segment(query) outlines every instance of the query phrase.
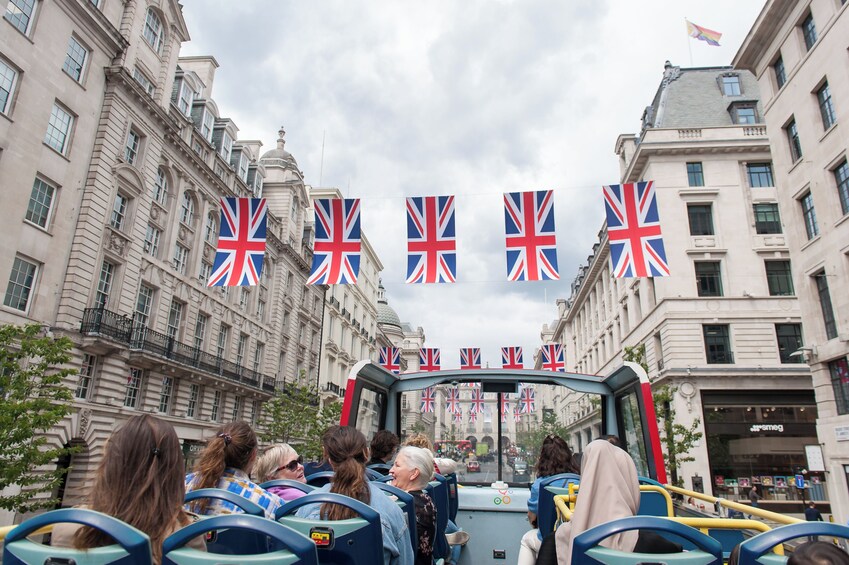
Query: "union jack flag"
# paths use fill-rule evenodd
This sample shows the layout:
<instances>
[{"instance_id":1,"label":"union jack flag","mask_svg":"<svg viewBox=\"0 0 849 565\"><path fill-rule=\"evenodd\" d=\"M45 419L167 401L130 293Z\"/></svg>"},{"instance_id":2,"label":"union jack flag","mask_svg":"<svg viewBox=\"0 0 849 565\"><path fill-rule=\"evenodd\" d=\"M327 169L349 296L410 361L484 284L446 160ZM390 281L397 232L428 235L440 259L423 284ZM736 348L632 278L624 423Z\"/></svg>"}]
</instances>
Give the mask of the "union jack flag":
<instances>
[{"instance_id":1,"label":"union jack flag","mask_svg":"<svg viewBox=\"0 0 849 565\"><path fill-rule=\"evenodd\" d=\"M440 371L440 350L436 348L421 348L419 355L419 370L425 372Z\"/></svg>"},{"instance_id":2,"label":"union jack flag","mask_svg":"<svg viewBox=\"0 0 849 565\"><path fill-rule=\"evenodd\" d=\"M356 284L359 270L361 254L360 203L359 199L315 199L314 204L316 233L315 231L314 253L311 274L306 284Z\"/></svg>"},{"instance_id":3,"label":"union jack flag","mask_svg":"<svg viewBox=\"0 0 849 565\"><path fill-rule=\"evenodd\" d=\"M549 190L509 193L504 193L507 268L509 281L540 280L559 280L557 261L553 199L553 192Z\"/></svg>"},{"instance_id":4,"label":"union jack flag","mask_svg":"<svg viewBox=\"0 0 849 565\"><path fill-rule=\"evenodd\" d=\"M253 286L258 284L261 273L266 244L267 206L266 199L242 198L228 198L220 199L221 211L221 223L217 249L211 274L207 286Z\"/></svg>"},{"instance_id":5,"label":"union jack flag","mask_svg":"<svg viewBox=\"0 0 849 565\"><path fill-rule=\"evenodd\" d=\"M520 408L520 413L527 413L529 414L535 411L535 393L534 389L529 387L526 387L521 390L519 402Z\"/></svg>"},{"instance_id":6,"label":"union jack flag","mask_svg":"<svg viewBox=\"0 0 849 565\"><path fill-rule=\"evenodd\" d=\"M475 369L482 369L481 360L480 348L471 347L469 348L460 348L460 370ZM466 383L472 386L474 386L474 383Z\"/></svg>"},{"instance_id":7,"label":"union jack flag","mask_svg":"<svg viewBox=\"0 0 849 565\"><path fill-rule=\"evenodd\" d=\"M522 346L514 346L512 347L501 347L502 365L502 369L523 369L523 363Z\"/></svg>"},{"instance_id":8,"label":"union jack flag","mask_svg":"<svg viewBox=\"0 0 849 565\"><path fill-rule=\"evenodd\" d=\"M470 413L480 413L484 412L485 403L484 398L484 394L480 388L477 388L472 391L471 395L470 406Z\"/></svg>"},{"instance_id":9,"label":"union jack flag","mask_svg":"<svg viewBox=\"0 0 849 565\"><path fill-rule=\"evenodd\" d=\"M635 277L668 276L670 273L662 237L655 191L651 180L643 182L604 186L603 191L606 210L611 269L616 278Z\"/></svg>"},{"instance_id":10,"label":"union jack flag","mask_svg":"<svg viewBox=\"0 0 849 565\"><path fill-rule=\"evenodd\" d=\"M435 392L433 387L428 387L423 389L421 395L421 404L420 409L422 413L433 413L435 408Z\"/></svg>"},{"instance_id":11,"label":"union jack flag","mask_svg":"<svg viewBox=\"0 0 849 565\"><path fill-rule=\"evenodd\" d=\"M391 347L380 347L379 364L388 371L394 374L400 374L400 356L401 352L399 348Z\"/></svg>"},{"instance_id":12,"label":"union jack flag","mask_svg":"<svg viewBox=\"0 0 849 565\"><path fill-rule=\"evenodd\" d=\"M518 409L514 409L513 412L514 417L514 421L518 423L519 422L521 421L521 415Z\"/></svg>"},{"instance_id":13,"label":"union jack flag","mask_svg":"<svg viewBox=\"0 0 849 565\"><path fill-rule=\"evenodd\" d=\"M542 358L542 369L557 372L565 372L565 357L562 344L547 344L542 346L541 350Z\"/></svg>"},{"instance_id":14,"label":"union jack flag","mask_svg":"<svg viewBox=\"0 0 849 565\"><path fill-rule=\"evenodd\" d=\"M407 197L408 266L406 283L433 283L456 282L456 237L454 221L454 196Z\"/></svg>"},{"instance_id":15,"label":"union jack flag","mask_svg":"<svg viewBox=\"0 0 849 565\"><path fill-rule=\"evenodd\" d=\"M446 409L448 412L455 413L461 412L460 398L460 394L458 388L450 388L447 393L446 398Z\"/></svg>"},{"instance_id":16,"label":"union jack flag","mask_svg":"<svg viewBox=\"0 0 849 565\"><path fill-rule=\"evenodd\" d=\"M501 404L501 419L502 423L507 423L507 416L510 411L510 404L506 395L502 395Z\"/></svg>"},{"instance_id":17,"label":"union jack flag","mask_svg":"<svg viewBox=\"0 0 849 565\"><path fill-rule=\"evenodd\" d=\"M468 416L469 422L471 423L475 423L476 421L477 413L475 412L469 411Z\"/></svg>"},{"instance_id":18,"label":"union jack flag","mask_svg":"<svg viewBox=\"0 0 849 565\"><path fill-rule=\"evenodd\" d=\"M462 423L463 419L462 412L460 409L460 411L453 413L453 422L458 424Z\"/></svg>"}]
</instances>

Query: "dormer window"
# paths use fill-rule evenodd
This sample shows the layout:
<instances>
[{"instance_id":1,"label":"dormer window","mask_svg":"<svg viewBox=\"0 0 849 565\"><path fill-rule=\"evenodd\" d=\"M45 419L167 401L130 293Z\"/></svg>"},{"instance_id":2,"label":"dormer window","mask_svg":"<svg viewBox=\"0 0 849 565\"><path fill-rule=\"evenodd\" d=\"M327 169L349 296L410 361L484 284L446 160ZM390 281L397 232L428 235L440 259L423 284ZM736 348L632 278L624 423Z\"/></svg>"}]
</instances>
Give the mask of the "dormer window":
<instances>
[{"instance_id":1,"label":"dormer window","mask_svg":"<svg viewBox=\"0 0 849 565\"><path fill-rule=\"evenodd\" d=\"M247 156L244 151L240 152L239 161L238 173L239 177L247 184L248 170L249 165Z\"/></svg>"},{"instance_id":2,"label":"dormer window","mask_svg":"<svg viewBox=\"0 0 849 565\"><path fill-rule=\"evenodd\" d=\"M225 131L222 134L219 146L218 147L218 153L225 161L229 163L231 158L232 149L233 141L232 137Z\"/></svg>"},{"instance_id":3,"label":"dormer window","mask_svg":"<svg viewBox=\"0 0 849 565\"><path fill-rule=\"evenodd\" d=\"M201 125L201 133L207 141L211 142L215 117L206 107L203 111L203 117Z\"/></svg>"},{"instance_id":4,"label":"dormer window","mask_svg":"<svg viewBox=\"0 0 849 565\"><path fill-rule=\"evenodd\" d=\"M727 75L721 77L722 91L725 96L737 96L741 95L741 87L739 77L738 75Z\"/></svg>"},{"instance_id":5,"label":"dormer window","mask_svg":"<svg viewBox=\"0 0 849 565\"><path fill-rule=\"evenodd\" d=\"M188 84L184 79L181 83L180 92L178 102L178 109L185 115L189 117L194 97L194 93Z\"/></svg>"},{"instance_id":6,"label":"dormer window","mask_svg":"<svg viewBox=\"0 0 849 565\"><path fill-rule=\"evenodd\" d=\"M148 8L143 33L144 38L147 42L157 53L161 53L162 44L164 43L164 31L162 23L159 17L152 8Z\"/></svg>"},{"instance_id":7,"label":"dormer window","mask_svg":"<svg viewBox=\"0 0 849 565\"><path fill-rule=\"evenodd\" d=\"M256 165L252 165L249 169L247 183L252 190L252 193L255 198L260 198L262 194L263 178L259 171L258 167Z\"/></svg>"},{"instance_id":8,"label":"dormer window","mask_svg":"<svg viewBox=\"0 0 849 565\"><path fill-rule=\"evenodd\" d=\"M739 124L743 125L748 124L755 124L759 123L756 105L754 102L735 102L730 105L729 110L733 124Z\"/></svg>"}]
</instances>

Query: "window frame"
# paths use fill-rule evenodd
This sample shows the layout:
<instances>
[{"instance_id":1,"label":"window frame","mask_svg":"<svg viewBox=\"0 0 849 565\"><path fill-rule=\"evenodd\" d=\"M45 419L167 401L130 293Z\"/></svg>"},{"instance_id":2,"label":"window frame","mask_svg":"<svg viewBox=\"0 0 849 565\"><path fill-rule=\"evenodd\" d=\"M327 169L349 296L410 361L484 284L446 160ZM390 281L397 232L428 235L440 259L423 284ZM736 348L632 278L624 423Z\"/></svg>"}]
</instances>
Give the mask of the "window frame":
<instances>
[{"instance_id":1,"label":"window frame","mask_svg":"<svg viewBox=\"0 0 849 565\"><path fill-rule=\"evenodd\" d=\"M193 338L193 345L198 351L202 351L206 335L206 331L209 326L210 316L202 313L197 314L195 328Z\"/></svg>"},{"instance_id":2,"label":"window frame","mask_svg":"<svg viewBox=\"0 0 849 565\"><path fill-rule=\"evenodd\" d=\"M830 378L835 399L837 414L842 415L849 413L849 358L843 357L831 360L828 363Z\"/></svg>"},{"instance_id":3,"label":"window frame","mask_svg":"<svg viewBox=\"0 0 849 565\"><path fill-rule=\"evenodd\" d=\"M143 253L144 253L158 259L159 246L162 235L162 230L152 224L148 223L143 245Z\"/></svg>"},{"instance_id":4,"label":"window frame","mask_svg":"<svg viewBox=\"0 0 849 565\"><path fill-rule=\"evenodd\" d=\"M835 180L835 184L843 215L849 214L849 162L845 157L832 171Z\"/></svg>"},{"instance_id":5,"label":"window frame","mask_svg":"<svg viewBox=\"0 0 849 565\"><path fill-rule=\"evenodd\" d=\"M139 401L142 395L141 395L144 378L144 370L138 367L129 366L128 368L129 374L125 391L125 396L123 406L129 408L139 410Z\"/></svg>"},{"instance_id":6,"label":"window frame","mask_svg":"<svg viewBox=\"0 0 849 565\"><path fill-rule=\"evenodd\" d=\"M186 305L178 300L172 299L169 307L169 311L166 326L166 334L169 339L177 340L179 337L182 324L182 320Z\"/></svg>"},{"instance_id":7,"label":"window frame","mask_svg":"<svg viewBox=\"0 0 849 565\"><path fill-rule=\"evenodd\" d=\"M125 194L120 191L117 191L115 196L110 216L109 225L114 229L123 232L129 213L130 198Z\"/></svg>"},{"instance_id":8,"label":"window frame","mask_svg":"<svg viewBox=\"0 0 849 565\"><path fill-rule=\"evenodd\" d=\"M184 77L182 78L177 102L178 109L186 116L190 116L194 100L194 92Z\"/></svg>"},{"instance_id":9,"label":"window frame","mask_svg":"<svg viewBox=\"0 0 849 565\"><path fill-rule=\"evenodd\" d=\"M58 191L58 187L37 174L34 180L24 220L29 223L41 229L48 230L52 222L53 217L54 205ZM36 194L40 184L50 190Z\"/></svg>"},{"instance_id":10,"label":"window frame","mask_svg":"<svg viewBox=\"0 0 849 565\"><path fill-rule=\"evenodd\" d=\"M833 307L833 302L830 296L830 289L828 284L826 271L822 270L813 275L824 326L828 340L834 339L838 337L837 322Z\"/></svg>"},{"instance_id":11,"label":"window frame","mask_svg":"<svg viewBox=\"0 0 849 565\"><path fill-rule=\"evenodd\" d=\"M795 290L792 273L791 261L788 259L767 259L763 261L766 276L769 296L795 296Z\"/></svg>"},{"instance_id":12,"label":"window frame","mask_svg":"<svg viewBox=\"0 0 849 565\"><path fill-rule=\"evenodd\" d=\"M722 283L721 261L717 260L711 260L707 261L694 261L694 271L697 287L697 293L699 297L720 297L724 296L723 284ZM706 269L710 265L710 270Z\"/></svg>"},{"instance_id":13,"label":"window frame","mask_svg":"<svg viewBox=\"0 0 849 565\"><path fill-rule=\"evenodd\" d=\"M200 399L201 395L200 385L193 382L190 386L188 404L187 402L186 417L189 418L196 418L197 412L198 400Z\"/></svg>"},{"instance_id":14,"label":"window frame","mask_svg":"<svg viewBox=\"0 0 849 565\"><path fill-rule=\"evenodd\" d=\"M776 82L776 84L779 90L785 85L787 81L786 72L786 68L783 61L783 57L779 56L772 65L773 72Z\"/></svg>"},{"instance_id":15,"label":"window frame","mask_svg":"<svg viewBox=\"0 0 849 565\"><path fill-rule=\"evenodd\" d=\"M780 323L775 325L775 331L780 363L785 364L792 364L803 363L804 359L801 355L791 356L791 354L803 347L802 324L798 323ZM788 332L791 329L795 330L792 334Z\"/></svg>"},{"instance_id":16,"label":"window frame","mask_svg":"<svg viewBox=\"0 0 849 565\"><path fill-rule=\"evenodd\" d=\"M114 283L117 270L116 264L111 261L104 259L101 264L101 267L95 292L94 303L94 308L99 308L108 309L111 291Z\"/></svg>"},{"instance_id":17,"label":"window frame","mask_svg":"<svg viewBox=\"0 0 849 565\"><path fill-rule=\"evenodd\" d=\"M215 116L208 108L204 107L201 119L201 126L200 131L202 136L210 143L212 143L213 133L214 128Z\"/></svg>"},{"instance_id":18,"label":"window frame","mask_svg":"<svg viewBox=\"0 0 849 565\"><path fill-rule=\"evenodd\" d=\"M817 42L818 38L815 21L814 21L812 12L809 11L807 15L800 25L802 32L804 43L806 47L806 52L809 52Z\"/></svg>"},{"instance_id":19,"label":"window frame","mask_svg":"<svg viewBox=\"0 0 849 565\"><path fill-rule=\"evenodd\" d=\"M75 400L89 400L93 387L97 364L97 356L89 353L83 352L81 362L78 381L74 393Z\"/></svg>"},{"instance_id":20,"label":"window frame","mask_svg":"<svg viewBox=\"0 0 849 565\"><path fill-rule=\"evenodd\" d=\"M210 408L210 420L214 422L219 421L220 413L220 409L222 397L222 394L220 390L217 389L213 391L213 399Z\"/></svg>"},{"instance_id":21,"label":"window frame","mask_svg":"<svg viewBox=\"0 0 849 565\"><path fill-rule=\"evenodd\" d=\"M812 192L809 190L798 199L802 212L805 229L808 241L809 241L819 236L820 232L817 219L815 207L813 200Z\"/></svg>"},{"instance_id":22,"label":"window frame","mask_svg":"<svg viewBox=\"0 0 849 565\"><path fill-rule=\"evenodd\" d=\"M146 43L160 56L162 52L162 47L165 41L165 27L163 21L152 7L148 7L142 31L142 35ZM151 15L153 17L158 29L151 25ZM151 37L147 37L150 31Z\"/></svg>"},{"instance_id":23,"label":"window frame","mask_svg":"<svg viewBox=\"0 0 849 565\"><path fill-rule=\"evenodd\" d=\"M8 87L3 86L0 82L0 92L5 92L5 99L0 106L0 113L9 117L14 101L18 82L21 71L4 58L0 56L0 77L8 81ZM6 70L4 71L3 66Z\"/></svg>"},{"instance_id":24,"label":"window frame","mask_svg":"<svg viewBox=\"0 0 849 565\"><path fill-rule=\"evenodd\" d=\"M154 201L164 206L167 202L168 180L164 168L160 165L157 169L157 177L154 183L153 195Z\"/></svg>"},{"instance_id":25,"label":"window frame","mask_svg":"<svg viewBox=\"0 0 849 565\"><path fill-rule=\"evenodd\" d=\"M195 204L193 197L188 190L183 192L183 199L181 200L180 215L180 223L189 227L191 227L194 214Z\"/></svg>"},{"instance_id":26,"label":"window frame","mask_svg":"<svg viewBox=\"0 0 849 565\"><path fill-rule=\"evenodd\" d=\"M689 232L691 236L711 236L715 235L714 222L712 212L712 204L708 203L687 203L687 212L689 228Z\"/></svg>"},{"instance_id":27,"label":"window frame","mask_svg":"<svg viewBox=\"0 0 849 565\"><path fill-rule=\"evenodd\" d=\"M66 56L62 66L62 70L77 83L82 84L84 81L90 57L91 50L84 45L73 33L69 39L68 45L66 49ZM78 65L78 69L71 71L69 63ZM80 54L81 51L82 57L82 62L78 61L74 56Z\"/></svg>"},{"instance_id":28,"label":"window frame","mask_svg":"<svg viewBox=\"0 0 849 565\"><path fill-rule=\"evenodd\" d=\"M4 296L3 306L25 313L29 312L35 287L38 281L41 265L23 258L17 254L14 259L7 283L7 287ZM26 271L22 270L23 265L27 267ZM19 306L21 301L23 301L23 307ZM20 275L24 275L22 281ZM11 300L15 300L14 304Z\"/></svg>"},{"instance_id":29,"label":"window frame","mask_svg":"<svg viewBox=\"0 0 849 565\"><path fill-rule=\"evenodd\" d=\"M771 162L758 162L756 163L746 163L746 172L748 183L751 188L771 188L775 187L772 166ZM761 180L765 180L770 184L764 184ZM757 170L759 168L762 170Z\"/></svg>"},{"instance_id":30,"label":"window frame","mask_svg":"<svg viewBox=\"0 0 849 565\"><path fill-rule=\"evenodd\" d=\"M800 137L798 132L798 128L796 124L795 116L788 121L786 126L783 128L787 137L791 156L791 162L795 163L802 159L804 153L802 149Z\"/></svg>"},{"instance_id":31,"label":"window frame","mask_svg":"<svg viewBox=\"0 0 849 565\"><path fill-rule=\"evenodd\" d=\"M8 0L6 11L3 18L18 31L27 37L31 36L32 31L36 17L39 11L39 0L32 0L29 7L31 10L28 14L18 4L23 1L29 4L29 0ZM11 15L10 6L13 6L22 14L27 18L22 30L19 24L24 20L19 15ZM17 21L13 21L14 17Z\"/></svg>"},{"instance_id":32,"label":"window frame","mask_svg":"<svg viewBox=\"0 0 849 565\"><path fill-rule=\"evenodd\" d=\"M742 96L742 86L739 75L735 74L727 74L720 77L720 84L722 92L724 96Z\"/></svg>"},{"instance_id":33,"label":"window frame","mask_svg":"<svg viewBox=\"0 0 849 565\"><path fill-rule=\"evenodd\" d=\"M159 412L167 415L171 413L172 406L171 406L175 390L175 383L174 378L165 375L162 379L160 390L160 394L158 410Z\"/></svg>"},{"instance_id":34,"label":"window frame","mask_svg":"<svg viewBox=\"0 0 849 565\"><path fill-rule=\"evenodd\" d=\"M131 165L135 165L141 151L142 141L143 136L133 127L129 128L125 142L125 147L124 158L127 163Z\"/></svg>"},{"instance_id":35,"label":"window frame","mask_svg":"<svg viewBox=\"0 0 849 565\"><path fill-rule=\"evenodd\" d=\"M759 118L756 105L749 103L745 103L741 104L734 104L732 107L733 120L736 125L754 125L759 123ZM742 120L743 111L751 111L751 120Z\"/></svg>"},{"instance_id":36,"label":"window frame","mask_svg":"<svg viewBox=\"0 0 849 565\"><path fill-rule=\"evenodd\" d=\"M189 248L179 242L176 242L172 259L172 264L175 271L184 276L187 272L190 253Z\"/></svg>"},{"instance_id":37,"label":"window frame","mask_svg":"<svg viewBox=\"0 0 849 565\"><path fill-rule=\"evenodd\" d=\"M43 143L61 155L66 156L70 153L71 140L74 128L76 117L68 108L61 104L56 99L52 107ZM61 120L64 130L59 128L55 122L57 120ZM61 142L59 142L60 137L53 133L58 131L61 136ZM58 115L59 112L64 115Z\"/></svg>"},{"instance_id":38,"label":"window frame","mask_svg":"<svg viewBox=\"0 0 849 565\"><path fill-rule=\"evenodd\" d=\"M149 327L150 315L155 295L155 289L143 283L139 287L137 294L136 303L133 313L133 323L140 323L145 327Z\"/></svg>"},{"instance_id":39,"label":"window frame","mask_svg":"<svg viewBox=\"0 0 849 565\"><path fill-rule=\"evenodd\" d=\"M701 187L705 186L703 164L702 162L686 162L686 168L688 180L688 186L693 187Z\"/></svg>"},{"instance_id":40,"label":"window frame","mask_svg":"<svg viewBox=\"0 0 849 565\"><path fill-rule=\"evenodd\" d=\"M729 324L703 324L703 337L707 364L733 364L734 362L731 345L730 328ZM708 332L717 331L720 333L715 337ZM718 351L719 347L724 351Z\"/></svg>"},{"instance_id":41,"label":"window frame","mask_svg":"<svg viewBox=\"0 0 849 565\"><path fill-rule=\"evenodd\" d=\"M155 94L156 90L156 86L152 80L136 65L133 70L133 78L152 98Z\"/></svg>"},{"instance_id":42,"label":"window frame","mask_svg":"<svg viewBox=\"0 0 849 565\"><path fill-rule=\"evenodd\" d=\"M828 81L826 80L816 91L816 95L824 130L828 130L836 124L836 115L834 109L832 98Z\"/></svg>"}]
</instances>

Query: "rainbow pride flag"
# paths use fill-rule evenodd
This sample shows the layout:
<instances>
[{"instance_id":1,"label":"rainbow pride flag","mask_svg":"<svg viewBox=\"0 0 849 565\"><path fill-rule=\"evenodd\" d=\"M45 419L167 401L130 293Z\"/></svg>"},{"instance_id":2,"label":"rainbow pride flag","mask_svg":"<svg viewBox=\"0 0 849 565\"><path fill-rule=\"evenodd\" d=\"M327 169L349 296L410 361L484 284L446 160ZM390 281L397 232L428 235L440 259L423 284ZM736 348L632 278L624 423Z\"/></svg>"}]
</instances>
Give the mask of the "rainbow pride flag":
<instances>
[{"instance_id":1,"label":"rainbow pride flag","mask_svg":"<svg viewBox=\"0 0 849 565\"><path fill-rule=\"evenodd\" d=\"M723 34L694 24L688 20L685 20L687 25L688 35L693 38L704 41L713 46L719 46L719 40Z\"/></svg>"}]
</instances>

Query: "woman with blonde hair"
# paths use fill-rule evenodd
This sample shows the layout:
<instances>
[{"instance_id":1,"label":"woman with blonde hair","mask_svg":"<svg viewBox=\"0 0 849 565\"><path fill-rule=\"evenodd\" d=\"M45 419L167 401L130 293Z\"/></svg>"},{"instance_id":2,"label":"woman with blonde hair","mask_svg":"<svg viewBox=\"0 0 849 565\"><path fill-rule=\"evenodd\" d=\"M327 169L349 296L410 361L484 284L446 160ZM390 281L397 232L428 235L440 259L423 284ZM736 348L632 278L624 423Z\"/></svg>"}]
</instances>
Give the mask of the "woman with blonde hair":
<instances>
[{"instance_id":1,"label":"woman with blonde hair","mask_svg":"<svg viewBox=\"0 0 849 565\"><path fill-rule=\"evenodd\" d=\"M262 483L273 480L286 479L306 484L303 462L303 458L288 444L283 443L273 445L265 450L262 455L258 457L253 469L252 475L257 482ZM280 497L283 501L287 502L305 495L306 493L294 487L278 486L271 486L265 490Z\"/></svg>"},{"instance_id":2,"label":"woman with blonde hair","mask_svg":"<svg viewBox=\"0 0 849 565\"><path fill-rule=\"evenodd\" d=\"M154 563L160 563L163 540L177 530L191 523L191 517L182 510L184 494L184 460L178 437L172 425L151 415L140 415L131 418L119 429L112 434L107 443L104 456L99 465L88 503L86 507L114 517L149 535ZM51 543L55 546L87 549L114 544L114 540L102 531L78 524L62 523L54 526ZM197 538L188 545L197 549L206 550L203 539Z\"/></svg>"},{"instance_id":3,"label":"woman with blonde hair","mask_svg":"<svg viewBox=\"0 0 849 565\"><path fill-rule=\"evenodd\" d=\"M404 446L410 446L422 448L427 449L433 453L434 451L433 445L430 439L425 435L421 433L414 433L406 439L403 443Z\"/></svg>"}]
</instances>

